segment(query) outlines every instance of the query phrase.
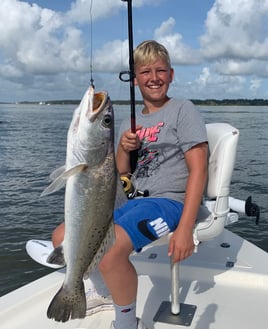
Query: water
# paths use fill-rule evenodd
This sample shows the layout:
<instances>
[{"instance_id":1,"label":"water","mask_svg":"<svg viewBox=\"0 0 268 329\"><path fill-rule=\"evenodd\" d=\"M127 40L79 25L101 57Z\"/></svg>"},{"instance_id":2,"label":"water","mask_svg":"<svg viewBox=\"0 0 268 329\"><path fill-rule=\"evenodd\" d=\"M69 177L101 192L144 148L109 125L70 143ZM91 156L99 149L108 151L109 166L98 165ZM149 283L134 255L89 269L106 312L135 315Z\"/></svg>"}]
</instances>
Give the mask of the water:
<instances>
[{"instance_id":1,"label":"water","mask_svg":"<svg viewBox=\"0 0 268 329\"><path fill-rule=\"evenodd\" d=\"M52 271L32 261L26 253L25 244L27 240L36 238L43 239L50 239L52 230L63 220L63 210L64 190L52 195L42 198L38 197L49 182L49 173L60 166L65 162L66 137L67 131L74 109L73 105L66 106L14 105L0 105L0 296ZM240 137L236 164L231 187L231 196L245 200L250 194L261 208L261 219L260 224L257 228L253 219L249 218L242 218L240 222L232 226L232 230L268 252L268 229L267 225L268 213L268 175L267 171L268 127L268 108L264 107L199 107L207 123L208 122L227 122L240 129ZM116 119L116 131L122 118L129 115L129 108L122 106L114 106Z\"/></svg>"}]
</instances>

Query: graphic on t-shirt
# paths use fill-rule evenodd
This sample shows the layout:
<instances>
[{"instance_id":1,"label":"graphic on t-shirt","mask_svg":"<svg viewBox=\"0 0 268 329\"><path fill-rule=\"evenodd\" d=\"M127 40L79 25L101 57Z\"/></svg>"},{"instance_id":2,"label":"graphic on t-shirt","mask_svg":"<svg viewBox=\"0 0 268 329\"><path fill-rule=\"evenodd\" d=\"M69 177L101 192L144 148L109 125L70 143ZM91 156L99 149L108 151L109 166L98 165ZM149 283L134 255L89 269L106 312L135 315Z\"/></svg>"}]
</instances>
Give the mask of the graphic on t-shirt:
<instances>
[{"instance_id":1,"label":"graphic on t-shirt","mask_svg":"<svg viewBox=\"0 0 268 329\"><path fill-rule=\"evenodd\" d=\"M152 173L156 171L160 164L158 157L159 155L159 151L155 149L150 148L150 145L157 142L158 138L158 134L160 133L160 128L164 126L164 122L160 122L152 127L147 128L143 128L137 132L138 135L141 141L142 146L138 152L138 155L136 177L151 177Z\"/></svg>"}]
</instances>

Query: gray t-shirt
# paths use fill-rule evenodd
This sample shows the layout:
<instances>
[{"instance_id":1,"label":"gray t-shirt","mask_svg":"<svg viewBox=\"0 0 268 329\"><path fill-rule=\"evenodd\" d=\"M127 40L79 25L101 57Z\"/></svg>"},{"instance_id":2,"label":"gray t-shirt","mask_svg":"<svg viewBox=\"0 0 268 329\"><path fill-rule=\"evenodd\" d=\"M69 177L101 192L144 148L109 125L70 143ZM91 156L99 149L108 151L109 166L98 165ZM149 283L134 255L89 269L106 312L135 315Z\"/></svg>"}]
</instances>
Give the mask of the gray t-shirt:
<instances>
[{"instance_id":1,"label":"gray t-shirt","mask_svg":"<svg viewBox=\"0 0 268 329\"><path fill-rule=\"evenodd\" d=\"M142 190L149 190L149 197L164 197L183 202L188 174L184 153L195 145L207 141L207 136L204 122L199 112L191 102L187 100L179 100L171 98L160 110L151 114L136 113L136 125L142 125L143 128L137 132L141 141L141 147L138 152L138 157L137 166L132 178L133 182L137 189ZM126 130L130 128L129 120L124 120L121 125L120 130L120 135Z\"/></svg>"}]
</instances>

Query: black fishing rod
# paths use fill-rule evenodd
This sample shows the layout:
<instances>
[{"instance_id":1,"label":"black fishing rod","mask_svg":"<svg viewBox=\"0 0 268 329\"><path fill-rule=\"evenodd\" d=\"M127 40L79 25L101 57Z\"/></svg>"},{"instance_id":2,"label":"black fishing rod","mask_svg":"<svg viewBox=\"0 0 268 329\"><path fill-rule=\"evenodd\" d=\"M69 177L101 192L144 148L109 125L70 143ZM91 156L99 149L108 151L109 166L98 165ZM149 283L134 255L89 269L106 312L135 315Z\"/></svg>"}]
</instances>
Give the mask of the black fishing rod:
<instances>
[{"instance_id":1,"label":"black fishing rod","mask_svg":"<svg viewBox=\"0 0 268 329\"><path fill-rule=\"evenodd\" d=\"M120 0L126 2L127 2L128 12L128 33L129 55L129 71L124 71L120 72L119 77L121 81L130 83L130 102L131 110L130 108L131 114L131 130L134 134L136 131L136 126L135 103L135 87L134 83L135 75L134 69L133 44L133 34L132 11L132 0ZM137 157L137 151L132 151L130 155L130 159L131 171L133 173L136 167Z\"/></svg>"},{"instance_id":2,"label":"black fishing rod","mask_svg":"<svg viewBox=\"0 0 268 329\"><path fill-rule=\"evenodd\" d=\"M135 88L134 81L135 77L134 64L134 60L133 51L134 53L133 44L133 35L132 12L132 0L121 0L128 3L128 23L129 57L129 71L124 71L120 72L119 77L121 81L126 82L130 82L130 94L131 116L131 130L134 134L136 131L136 126L135 103ZM135 198L137 196L142 196L146 197L149 195L149 191L147 190L142 191L135 188L130 181L129 177L120 177L125 191L129 199ZM137 163L138 154L137 150L130 152L130 160L131 174L135 171ZM124 77L127 76L127 78Z\"/></svg>"},{"instance_id":3,"label":"black fishing rod","mask_svg":"<svg viewBox=\"0 0 268 329\"><path fill-rule=\"evenodd\" d=\"M135 133L136 131L136 127L135 106L135 90L134 81L135 75L134 71L133 44L133 34L132 13L132 0L120 0L128 3L128 33L129 55L129 71L124 71L120 72L119 77L121 81L130 83L130 94L131 116L131 131ZM127 74L128 78L123 77Z\"/></svg>"}]
</instances>

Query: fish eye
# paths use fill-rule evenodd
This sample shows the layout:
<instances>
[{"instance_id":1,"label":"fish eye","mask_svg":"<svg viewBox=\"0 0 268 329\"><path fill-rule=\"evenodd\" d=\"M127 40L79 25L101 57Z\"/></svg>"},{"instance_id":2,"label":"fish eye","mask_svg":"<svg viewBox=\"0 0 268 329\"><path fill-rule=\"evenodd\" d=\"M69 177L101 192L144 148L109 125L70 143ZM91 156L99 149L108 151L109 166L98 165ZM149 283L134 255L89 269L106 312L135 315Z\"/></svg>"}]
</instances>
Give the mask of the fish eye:
<instances>
[{"instance_id":1,"label":"fish eye","mask_svg":"<svg viewBox=\"0 0 268 329\"><path fill-rule=\"evenodd\" d=\"M103 124L108 127L109 126L111 125L112 121L112 119L110 115L108 114L106 114L103 118Z\"/></svg>"}]
</instances>

